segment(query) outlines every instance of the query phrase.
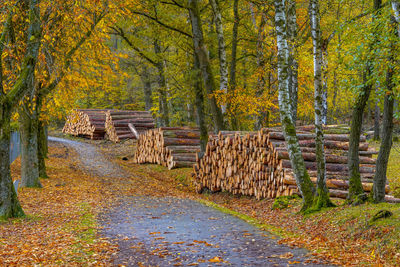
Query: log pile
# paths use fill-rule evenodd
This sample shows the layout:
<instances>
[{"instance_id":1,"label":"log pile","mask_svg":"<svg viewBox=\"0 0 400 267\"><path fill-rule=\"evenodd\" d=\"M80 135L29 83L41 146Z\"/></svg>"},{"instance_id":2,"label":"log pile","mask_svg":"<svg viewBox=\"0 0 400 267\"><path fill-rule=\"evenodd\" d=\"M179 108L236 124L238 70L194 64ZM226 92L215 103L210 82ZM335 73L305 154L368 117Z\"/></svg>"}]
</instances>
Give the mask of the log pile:
<instances>
[{"instance_id":1,"label":"log pile","mask_svg":"<svg viewBox=\"0 0 400 267\"><path fill-rule=\"evenodd\" d=\"M153 119L151 113L147 111L134 111L114 110L110 110L106 112L105 127L108 139L114 142L118 142L124 139L137 139L137 135L143 134L147 130L154 128L155 124Z\"/></svg>"},{"instance_id":2,"label":"log pile","mask_svg":"<svg viewBox=\"0 0 400 267\"><path fill-rule=\"evenodd\" d=\"M63 133L72 135L76 136L80 136L94 140L103 139L105 134L105 123L106 117L105 112L108 110L98 109L74 109L67 118L67 119L62 131Z\"/></svg>"},{"instance_id":3,"label":"log pile","mask_svg":"<svg viewBox=\"0 0 400 267\"><path fill-rule=\"evenodd\" d=\"M191 167L195 164L197 152L200 152L200 133L198 128L178 127L164 127L160 128L149 130L140 136L137 145L137 149L134 155L133 161L138 164L149 163L158 164L167 167L170 169L184 167Z\"/></svg>"},{"instance_id":4,"label":"log pile","mask_svg":"<svg viewBox=\"0 0 400 267\"><path fill-rule=\"evenodd\" d=\"M263 129L257 132L221 132L216 136L210 136L203 159L198 159L194 167L194 182L198 193L206 188L214 192L222 190L237 194L254 196L258 199L298 194L297 188L283 134L280 129ZM330 195L333 197L346 198L349 185L347 171L347 156L349 145L349 135L342 129L335 131L331 129L331 133L325 134L325 145L327 176L327 185L330 190ZM297 133L303 157L312 181L316 184L316 161L314 136L312 126L302 126ZM365 136L360 138L360 170L364 189L367 193L372 190L372 180L374 175L376 160L371 156L377 153L369 148ZM392 196L387 196L387 200L393 200ZM388 185L385 191L389 192Z\"/></svg>"}]
</instances>

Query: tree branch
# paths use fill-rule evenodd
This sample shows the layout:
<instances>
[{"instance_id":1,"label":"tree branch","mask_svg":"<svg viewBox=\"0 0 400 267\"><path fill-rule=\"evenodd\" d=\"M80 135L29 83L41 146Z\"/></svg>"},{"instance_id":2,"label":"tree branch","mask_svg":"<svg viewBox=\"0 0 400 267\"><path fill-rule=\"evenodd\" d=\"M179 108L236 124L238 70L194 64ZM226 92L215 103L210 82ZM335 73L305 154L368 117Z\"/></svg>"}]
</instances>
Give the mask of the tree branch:
<instances>
[{"instance_id":1,"label":"tree branch","mask_svg":"<svg viewBox=\"0 0 400 267\"><path fill-rule=\"evenodd\" d=\"M192 38L193 38L192 35L179 29L172 26L168 25L163 22L162 22L157 18L150 16L150 15L143 12L135 11L131 10L132 13L134 14L143 16L158 23L160 25L166 28L179 33L187 37Z\"/></svg>"}]
</instances>

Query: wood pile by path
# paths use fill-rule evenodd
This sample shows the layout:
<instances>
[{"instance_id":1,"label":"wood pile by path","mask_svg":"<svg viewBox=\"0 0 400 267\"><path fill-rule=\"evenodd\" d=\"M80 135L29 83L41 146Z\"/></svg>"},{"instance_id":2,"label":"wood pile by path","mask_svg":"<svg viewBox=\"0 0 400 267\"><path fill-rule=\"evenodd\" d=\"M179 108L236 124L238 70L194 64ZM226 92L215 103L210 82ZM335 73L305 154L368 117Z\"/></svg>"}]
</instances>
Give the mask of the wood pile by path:
<instances>
[{"instance_id":1,"label":"wood pile by path","mask_svg":"<svg viewBox=\"0 0 400 267\"><path fill-rule=\"evenodd\" d=\"M184 167L191 167L195 164L197 152L200 152L200 132L198 128L180 127L164 127L160 128L149 130L138 138L137 149L134 155L134 163L140 164L149 163L158 164L167 167L170 169Z\"/></svg>"},{"instance_id":2,"label":"wood pile by path","mask_svg":"<svg viewBox=\"0 0 400 267\"><path fill-rule=\"evenodd\" d=\"M114 142L118 142L124 139L135 139L146 131L155 127L155 123L150 112L146 111L136 111L114 110L108 110L106 113L105 127L108 139Z\"/></svg>"},{"instance_id":3,"label":"wood pile by path","mask_svg":"<svg viewBox=\"0 0 400 267\"><path fill-rule=\"evenodd\" d=\"M94 140L103 139L105 134L105 123L106 117L105 112L108 110L98 109L74 109L67 118L67 119L62 131L63 133L92 139Z\"/></svg>"},{"instance_id":4,"label":"wood pile by path","mask_svg":"<svg viewBox=\"0 0 400 267\"><path fill-rule=\"evenodd\" d=\"M198 160L194 166L194 183L200 193L205 187L214 192L222 190L237 194L254 196L258 199L298 194L296 183L289 159L289 156L282 131L277 128L261 129L257 132L232 132L224 131L215 136L210 136L204 157ZM327 184L331 197L346 198L349 186L348 177L347 156L349 145L348 129L325 127L325 144L327 179ZM315 144L313 130L313 126L304 126L297 129L297 134L305 163L313 182L316 183L316 167ZM364 191L371 192L376 160L371 156L377 153L369 148L365 136L360 139L360 169ZM387 201L397 201L392 197L387 195ZM388 185L386 191L390 191Z\"/></svg>"}]
</instances>

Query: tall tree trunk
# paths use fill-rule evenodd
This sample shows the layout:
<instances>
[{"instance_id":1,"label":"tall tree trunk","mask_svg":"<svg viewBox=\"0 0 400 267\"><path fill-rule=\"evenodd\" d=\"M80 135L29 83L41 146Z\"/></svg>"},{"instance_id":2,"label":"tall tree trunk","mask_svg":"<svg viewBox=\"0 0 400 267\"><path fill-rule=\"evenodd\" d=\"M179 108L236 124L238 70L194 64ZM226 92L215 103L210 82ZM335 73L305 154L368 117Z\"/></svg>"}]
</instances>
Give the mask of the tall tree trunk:
<instances>
[{"instance_id":1,"label":"tall tree trunk","mask_svg":"<svg viewBox=\"0 0 400 267\"><path fill-rule=\"evenodd\" d=\"M203 90L200 78L201 74L200 65L199 60L195 52L194 54L194 71L195 73L194 78L195 100L196 109L197 113L198 125L200 129L200 138L201 152L204 153L205 151L208 140L208 134L204 111L204 97Z\"/></svg>"},{"instance_id":2,"label":"tall tree trunk","mask_svg":"<svg viewBox=\"0 0 400 267\"><path fill-rule=\"evenodd\" d=\"M21 138L21 187L41 187L41 184L39 178L38 145L38 122L39 120L36 105L31 105L32 99L28 101L30 102L25 101L21 106L19 110L19 126Z\"/></svg>"},{"instance_id":3,"label":"tall tree trunk","mask_svg":"<svg viewBox=\"0 0 400 267\"><path fill-rule=\"evenodd\" d=\"M258 28L258 32L256 56L257 70L257 76L256 95L259 99L263 95L265 86L264 69L265 62L264 47L265 36L264 31L264 27L266 21L264 11L261 15L261 20ZM262 128L266 117L266 113L262 107L261 107L257 116L255 126L255 130L258 130ZM256 28L257 30L257 25L254 25Z\"/></svg>"},{"instance_id":4,"label":"tall tree trunk","mask_svg":"<svg viewBox=\"0 0 400 267\"><path fill-rule=\"evenodd\" d=\"M39 178L49 178L47 174L45 160L47 158L48 150L47 132L43 122L39 119L38 124L38 152L38 156Z\"/></svg>"},{"instance_id":5,"label":"tall tree trunk","mask_svg":"<svg viewBox=\"0 0 400 267\"><path fill-rule=\"evenodd\" d=\"M297 117L298 97L298 73L297 50L296 46L297 42L297 27L296 4L296 0L288 0L287 15L288 24L287 27L289 54L289 63L291 67L289 70L289 93L291 100L291 106L293 122L296 124Z\"/></svg>"},{"instance_id":6,"label":"tall tree trunk","mask_svg":"<svg viewBox=\"0 0 400 267\"><path fill-rule=\"evenodd\" d=\"M328 56L327 47L325 47L322 52L322 109L321 122L324 126L325 125L327 124L328 112L328 100L327 102L328 96L328 73L329 75L328 68Z\"/></svg>"},{"instance_id":7,"label":"tall tree trunk","mask_svg":"<svg viewBox=\"0 0 400 267\"><path fill-rule=\"evenodd\" d=\"M219 5L218 0L210 0L211 5L213 10L216 29L218 40L218 50L220 66L220 90L227 94L228 86L228 71L227 60L225 40L223 30L223 26L221 13ZM226 113L226 104L224 103L221 107L222 113Z\"/></svg>"},{"instance_id":8,"label":"tall tree trunk","mask_svg":"<svg viewBox=\"0 0 400 267\"><path fill-rule=\"evenodd\" d=\"M188 7L191 20L193 37L194 47L194 52L196 53L199 60L200 67L203 78L204 86L207 92L210 104L213 117L215 131L217 132L224 129L223 115L219 106L218 105L214 94L216 86L210 63L208 56L208 52L204 42L202 26L198 4L198 0L188 0Z\"/></svg>"},{"instance_id":9,"label":"tall tree trunk","mask_svg":"<svg viewBox=\"0 0 400 267\"><path fill-rule=\"evenodd\" d=\"M0 219L6 219L12 217L19 217L25 215L18 200L12 181L10 171L10 122L13 108L15 108L22 99L27 91L29 81L34 79L34 73L40 47L41 29L39 0L31 0L29 3L29 20L27 44L26 52L23 60L18 78L12 89L6 95L3 89L3 77L2 62L0 58ZM2 54L4 45L4 34L2 34L0 41L0 54ZM5 33L8 26L6 24Z\"/></svg>"},{"instance_id":10,"label":"tall tree trunk","mask_svg":"<svg viewBox=\"0 0 400 267\"><path fill-rule=\"evenodd\" d=\"M36 97L36 110L37 116L35 117L36 121L35 123L37 126L37 152L38 164L39 178L48 178L47 172L46 171L46 167L45 160L47 157L48 149L48 145L47 132L43 122L43 121L40 120L39 112L40 113L42 108L42 104L44 100L44 96L39 92Z\"/></svg>"},{"instance_id":11,"label":"tall tree trunk","mask_svg":"<svg viewBox=\"0 0 400 267\"><path fill-rule=\"evenodd\" d=\"M385 198L385 187L387 178L386 175L389 157L392 145L392 136L394 124L393 125L394 105L394 97L393 90L395 86L394 75L395 67L396 63L394 57L398 51L395 50L395 44L392 40L390 45L391 49L391 53L388 62L388 68L386 76L386 87L387 91L385 94L384 103L382 131L382 140L376 164L376 168L373 185L373 196L374 202L382 202ZM399 9L396 10L396 5L392 5L395 15L391 17L392 29L394 39L400 39L399 22L399 14L397 14L397 21L395 16Z\"/></svg>"},{"instance_id":12,"label":"tall tree trunk","mask_svg":"<svg viewBox=\"0 0 400 267\"><path fill-rule=\"evenodd\" d=\"M155 53L158 57L156 63L156 67L158 71L158 81L159 89L158 87L159 95L159 105L161 116L161 125L164 126L169 126L169 110L167 100L167 85L165 75L164 65L163 60L159 57L161 57L161 47L158 40L154 40L154 49Z\"/></svg>"},{"instance_id":13,"label":"tall tree trunk","mask_svg":"<svg viewBox=\"0 0 400 267\"><path fill-rule=\"evenodd\" d=\"M361 90L357 98L353 109L350 133L348 159L349 181L349 187L348 200L350 203L364 201L364 199L359 199L360 195L365 194L362 186L360 173L359 168L359 144L361 132L364 111L372 89L372 85L369 81L371 75L373 71L373 67L372 58L368 58L366 63L366 67L363 75L363 79L364 85ZM374 8L376 12L381 8L382 2L381 0L374 0ZM374 33L375 36L378 33ZM370 46L373 47L372 43ZM372 48L371 49L372 54Z\"/></svg>"},{"instance_id":14,"label":"tall tree trunk","mask_svg":"<svg viewBox=\"0 0 400 267\"><path fill-rule=\"evenodd\" d=\"M378 94L377 94L376 95L374 113L374 135L373 139L376 140L380 140L380 116L379 99ZM376 93L378 92L378 85L375 91Z\"/></svg>"},{"instance_id":15,"label":"tall tree trunk","mask_svg":"<svg viewBox=\"0 0 400 267\"><path fill-rule=\"evenodd\" d=\"M310 24L313 47L314 69L314 87L315 91L314 94L315 116L315 129L316 135L315 140L317 168L317 194L315 202L315 208L318 209L325 207L333 206L329 198L328 191L326 184L326 164L324 148L323 120L324 112L324 105L323 101L324 89L322 81L322 67L323 63L322 46L322 42L320 26L319 0L311 0L309 8L310 16Z\"/></svg>"},{"instance_id":16,"label":"tall tree trunk","mask_svg":"<svg viewBox=\"0 0 400 267\"><path fill-rule=\"evenodd\" d=\"M146 111L150 111L152 107L152 95L151 80L149 71L147 67L143 63L143 69L142 73L141 78L143 85L145 105L145 109Z\"/></svg>"},{"instance_id":17,"label":"tall tree trunk","mask_svg":"<svg viewBox=\"0 0 400 267\"><path fill-rule=\"evenodd\" d=\"M279 94L279 98L280 116L286 142L292 167L294 171L297 185L303 198L303 205L302 210L304 211L312 207L313 203L315 189L307 172L300 148L291 114L291 102L289 94L288 81L289 77L288 74L290 66L289 65L289 51L286 36L285 0L277 0L274 2L275 6L275 24L277 37L278 57L278 72Z\"/></svg>"},{"instance_id":18,"label":"tall tree trunk","mask_svg":"<svg viewBox=\"0 0 400 267\"><path fill-rule=\"evenodd\" d=\"M234 0L233 5L234 20L232 32L232 48L231 55L230 76L229 89L231 93L235 91L236 89L236 75L237 57L238 35L239 21L240 23L239 11L238 6L239 0ZM237 120L233 114L229 114L231 115L230 122L231 126L230 126L232 130L238 130L238 124ZM230 106L228 101L228 110L230 110Z\"/></svg>"},{"instance_id":19,"label":"tall tree trunk","mask_svg":"<svg viewBox=\"0 0 400 267\"><path fill-rule=\"evenodd\" d=\"M0 219L6 219L12 217L20 217L25 215L21 207L15 191L11 177L10 168L10 129L11 107L5 103L0 106ZM4 100L4 95L0 95L0 100Z\"/></svg>"}]
</instances>

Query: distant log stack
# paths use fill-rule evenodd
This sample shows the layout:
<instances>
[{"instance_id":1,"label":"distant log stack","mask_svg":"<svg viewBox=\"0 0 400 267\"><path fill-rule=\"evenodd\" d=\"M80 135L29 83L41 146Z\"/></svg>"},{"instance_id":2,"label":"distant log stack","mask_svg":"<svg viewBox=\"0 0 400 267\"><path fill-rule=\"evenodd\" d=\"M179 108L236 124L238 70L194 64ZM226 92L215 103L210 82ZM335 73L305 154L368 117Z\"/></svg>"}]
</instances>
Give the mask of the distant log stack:
<instances>
[{"instance_id":1,"label":"distant log stack","mask_svg":"<svg viewBox=\"0 0 400 267\"><path fill-rule=\"evenodd\" d=\"M98 109L74 109L67 118L67 119L62 131L64 133L82 137L89 138L94 140L103 139L105 134L105 123L106 117L105 112L108 110Z\"/></svg>"},{"instance_id":2,"label":"distant log stack","mask_svg":"<svg viewBox=\"0 0 400 267\"><path fill-rule=\"evenodd\" d=\"M214 192L222 190L237 194L254 196L258 199L298 194L297 188L283 134L279 129L263 129L257 132L221 132L216 136L210 136L204 157L198 160L194 166L194 183L199 192L206 188ZM345 198L349 187L348 177L347 156L349 145L349 136L344 128L336 129L327 127L325 131L330 133L325 135L325 144L327 179L327 183L331 196ZM316 161L314 136L312 126L304 126L297 130L297 135L305 164L313 182L316 183ZM376 160L371 156L377 153L369 149L364 136L360 140L360 169L363 187L366 192L372 191L372 180L374 175ZM387 195L387 200L393 201L393 197ZM388 185L385 191L389 192Z\"/></svg>"},{"instance_id":3,"label":"distant log stack","mask_svg":"<svg viewBox=\"0 0 400 267\"><path fill-rule=\"evenodd\" d=\"M114 142L118 142L124 139L136 139L136 133L140 135L141 134L150 129L153 129L155 125L154 119L152 117L151 113L147 111L134 111L114 110L110 110L106 112L106 116L105 127L108 139ZM129 124L134 127L129 128Z\"/></svg>"},{"instance_id":4,"label":"distant log stack","mask_svg":"<svg viewBox=\"0 0 400 267\"><path fill-rule=\"evenodd\" d=\"M200 133L198 128L178 127L164 127L150 130L140 136L137 145L137 149L134 155L134 162L139 164L148 163L158 164L167 167L170 169L182 167L191 167L195 164L197 152L200 152Z\"/></svg>"}]
</instances>

